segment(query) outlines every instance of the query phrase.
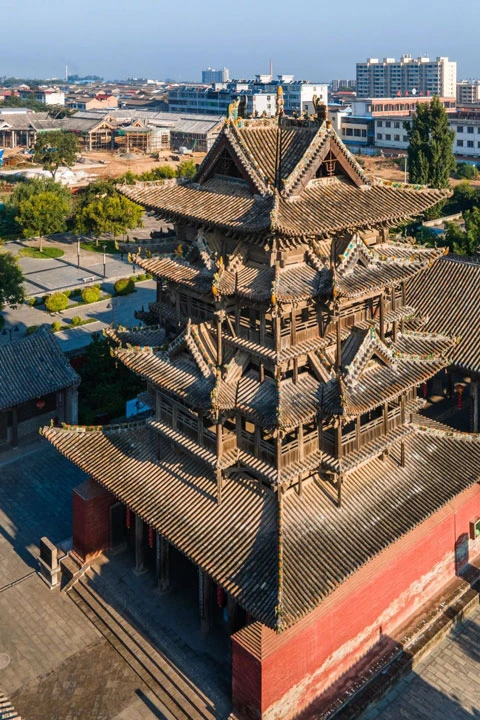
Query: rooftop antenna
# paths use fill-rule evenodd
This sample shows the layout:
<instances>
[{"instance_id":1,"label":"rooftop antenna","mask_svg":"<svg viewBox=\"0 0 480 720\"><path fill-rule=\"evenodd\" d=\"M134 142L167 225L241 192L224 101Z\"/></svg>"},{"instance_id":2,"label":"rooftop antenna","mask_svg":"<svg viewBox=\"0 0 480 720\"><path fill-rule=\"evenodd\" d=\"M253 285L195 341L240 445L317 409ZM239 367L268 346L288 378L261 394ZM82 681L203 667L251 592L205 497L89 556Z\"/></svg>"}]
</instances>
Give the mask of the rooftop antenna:
<instances>
[{"instance_id":1,"label":"rooftop antenna","mask_svg":"<svg viewBox=\"0 0 480 720\"><path fill-rule=\"evenodd\" d=\"M273 63L271 59L270 60L270 76L272 80L273 78Z\"/></svg>"},{"instance_id":2,"label":"rooftop antenna","mask_svg":"<svg viewBox=\"0 0 480 720\"><path fill-rule=\"evenodd\" d=\"M65 69L65 81L68 82L68 64L66 64Z\"/></svg>"}]
</instances>

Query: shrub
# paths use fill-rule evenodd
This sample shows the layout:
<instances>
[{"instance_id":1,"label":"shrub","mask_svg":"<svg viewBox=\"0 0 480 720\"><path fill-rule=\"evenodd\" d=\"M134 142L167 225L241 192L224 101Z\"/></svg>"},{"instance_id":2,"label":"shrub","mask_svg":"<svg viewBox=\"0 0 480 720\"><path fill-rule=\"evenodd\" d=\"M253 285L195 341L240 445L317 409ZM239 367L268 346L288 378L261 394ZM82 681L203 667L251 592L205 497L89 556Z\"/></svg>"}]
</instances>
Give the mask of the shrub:
<instances>
[{"instance_id":1,"label":"shrub","mask_svg":"<svg viewBox=\"0 0 480 720\"><path fill-rule=\"evenodd\" d=\"M43 304L43 302L44 302L42 297L36 297L35 300L34 304L35 306L39 306Z\"/></svg>"},{"instance_id":2,"label":"shrub","mask_svg":"<svg viewBox=\"0 0 480 720\"><path fill-rule=\"evenodd\" d=\"M37 298L35 297L31 297L26 300L26 304L30 306L31 307L35 306L37 303Z\"/></svg>"},{"instance_id":3,"label":"shrub","mask_svg":"<svg viewBox=\"0 0 480 720\"><path fill-rule=\"evenodd\" d=\"M134 283L136 283L138 281L138 277L135 273L128 278Z\"/></svg>"},{"instance_id":4,"label":"shrub","mask_svg":"<svg viewBox=\"0 0 480 720\"><path fill-rule=\"evenodd\" d=\"M68 299L71 296L72 292L72 290L68 289L63 291L63 293Z\"/></svg>"},{"instance_id":5,"label":"shrub","mask_svg":"<svg viewBox=\"0 0 480 720\"><path fill-rule=\"evenodd\" d=\"M94 287L88 287L82 290L81 295L82 299L84 303L90 303L97 302L100 298L101 293L98 287L92 286Z\"/></svg>"},{"instance_id":6,"label":"shrub","mask_svg":"<svg viewBox=\"0 0 480 720\"><path fill-rule=\"evenodd\" d=\"M63 310L67 307L68 303L68 299L66 295L62 292L55 292L46 299L45 304L46 307L49 312L57 312Z\"/></svg>"},{"instance_id":7,"label":"shrub","mask_svg":"<svg viewBox=\"0 0 480 720\"><path fill-rule=\"evenodd\" d=\"M26 335L31 335L38 331L40 327L39 325L31 325L33 326L28 326L26 329Z\"/></svg>"},{"instance_id":8,"label":"shrub","mask_svg":"<svg viewBox=\"0 0 480 720\"><path fill-rule=\"evenodd\" d=\"M71 292L71 296L77 296L81 295L81 289L79 288L74 288Z\"/></svg>"},{"instance_id":9,"label":"shrub","mask_svg":"<svg viewBox=\"0 0 480 720\"><path fill-rule=\"evenodd\" d=\"M51 295L47 294L43 296L42 295L41 302L42 300L41 304L45 304L48 299L50 296Z\"/></svg>"},{"instance_id":10,"label":"shrub","mask_svg":"<svg viewBox=\"0 0 480 720\"><path fill-rule=\"evenodd\" d=\"M167 179L176 177L176 170L173 166L168 164L164 164L156 168L154 168L152 172L156 180L157 179Z\"/></svg>"},{"instance_id":11,"label":"shrub","mask_svg":"<svg viewBox=\"0 0 480 720\"><path fill-rule=\"evenodd\" d=\"M115 282L114 288L117 295L127 295L133 293L135 289L134 281L130 278L121 278Z\"/></svg>"},{"instance_id":12,"label":"shrub","mask_svg":"<svg viewBox=\"0 0 480 720\"><path fill-rule=\"evenodd\" d=\"M153 279L154 275L150 273L146 273L146 279L151 280L149 279Z\"/></svg>"},{"instance_id":13,"label":"shrub","mask_svg":"<svg viewBox=\"0 0 480 720\"><path fill-rule=\"evenodd\" d=\"M62 324L60 321L56 321L51 324L51 329L52 333L54 333L59 332L62 328Z\"/></svg>"},{"instance_id":14,"label":"shrub","mask_svg":"<svg viewBox=\"0 0 480 720\"><path fill-rule=\"evenodd\" d=\"M137 276L137 282L144 281L147 279L146 274L144 273L142 273Z\"/></svg>"},{"instance_id":15,"label":"shrub","mask_svg":"<svg viewBox=\"0 0 480 720\"><path fill-rule=\"evenodd\" d=\"M71 318L71 322L72 326L76 327L82 325L82 318L79 316L74 316Z\"/></svg>"}]
</instances>

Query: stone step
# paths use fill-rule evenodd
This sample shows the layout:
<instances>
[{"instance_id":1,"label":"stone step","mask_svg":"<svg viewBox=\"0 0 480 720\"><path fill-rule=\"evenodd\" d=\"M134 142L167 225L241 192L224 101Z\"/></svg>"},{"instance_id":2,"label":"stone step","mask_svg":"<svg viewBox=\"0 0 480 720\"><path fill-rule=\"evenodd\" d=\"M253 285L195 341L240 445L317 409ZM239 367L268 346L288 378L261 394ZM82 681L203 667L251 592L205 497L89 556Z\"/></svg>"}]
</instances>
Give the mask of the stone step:
<instances>
[{"instance_id":1,"label":"stone step","mask_svg":"<svg viewBox=\"0 0 480 720\"><path fill-rule=\"evenodd\" d=\"M128 620L117 612L101 598L84 576L70 591L69 595L91 621L161 702L161 710L168 720L214 720L215 713L208 699L163 655L143 636L131 626Z\"/></svg>"}]
</instances>

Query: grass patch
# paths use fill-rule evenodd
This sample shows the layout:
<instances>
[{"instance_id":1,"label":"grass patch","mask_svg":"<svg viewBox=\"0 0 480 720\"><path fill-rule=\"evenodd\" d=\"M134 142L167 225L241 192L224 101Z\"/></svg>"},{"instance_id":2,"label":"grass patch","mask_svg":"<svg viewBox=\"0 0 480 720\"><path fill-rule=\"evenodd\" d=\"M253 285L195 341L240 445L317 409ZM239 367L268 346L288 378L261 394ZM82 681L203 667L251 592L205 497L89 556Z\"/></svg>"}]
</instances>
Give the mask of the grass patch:
<instances>
[{"instance_id":1,"label":"grass patch","mask_svg":"<svg viewBox=\"0 0 480 720\"><path fill-rule=\"evenodd\" d=\"M120 249L116 249L114 240L99 240L98 247L94 240L90 241L82 241L80 244L81 249L92 252L101 253L103 254L103 245L105 245L105 253L110 254L121 254L122 251Z\"/></svg>"},{"instance_id":2,"label":"grass patch","mask_svg":"<svg viewBox=\"0 0 480 720\"><path fill-rule=\"evenodd\" d=\"M27 247L21 249L18 253L18 257L27 257L39 259L56 258L62 257L64 255L64 251L58 248L45 248L42 252L37 248L31 247Z\"/></svg>"}]
</instances>

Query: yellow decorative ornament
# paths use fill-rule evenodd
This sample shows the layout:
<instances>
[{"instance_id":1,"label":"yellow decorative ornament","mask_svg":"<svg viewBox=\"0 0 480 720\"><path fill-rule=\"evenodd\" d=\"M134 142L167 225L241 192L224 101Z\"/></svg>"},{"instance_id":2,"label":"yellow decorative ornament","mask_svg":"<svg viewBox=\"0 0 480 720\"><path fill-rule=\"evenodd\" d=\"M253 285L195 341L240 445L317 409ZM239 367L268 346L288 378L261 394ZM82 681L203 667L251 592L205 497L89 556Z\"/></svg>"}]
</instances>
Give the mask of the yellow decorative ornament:
<instances>
[{"instance_id":1,"label":"yellow decorative ornament","mask_svg":"<svg viewBox=\"0 0 480 720\"><path fill-rule=\"evenodd\" d=\"M179 258L183 257L183 245L181 244L179 244L176 249L176 254Z\"/></svg>"}]
</instances>

